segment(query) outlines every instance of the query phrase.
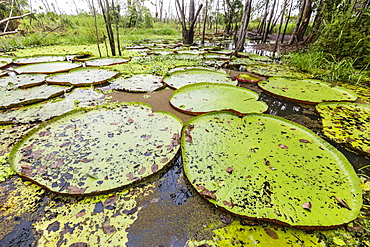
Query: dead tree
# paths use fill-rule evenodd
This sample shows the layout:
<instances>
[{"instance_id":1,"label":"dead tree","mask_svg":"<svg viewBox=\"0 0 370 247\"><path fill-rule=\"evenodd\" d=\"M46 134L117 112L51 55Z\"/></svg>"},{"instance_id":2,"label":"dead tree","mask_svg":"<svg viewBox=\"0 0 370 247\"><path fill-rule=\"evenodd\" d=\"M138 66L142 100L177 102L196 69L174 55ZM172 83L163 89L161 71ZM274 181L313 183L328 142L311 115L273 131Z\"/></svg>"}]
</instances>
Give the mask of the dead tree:
<instances>
[{"instance_id":1,"label":"dead tree","mask_svg":"<svg viewBox=\"0 0 370 247\"><path fill-rule=\"evenodd\" d=\"M280 36L283 23L284 16L285 10L286 12L287 0L284 0L282 11L280 19L280 22L277 35L275 41L273 52L273 57L275 57L275 54L277 50L279 43Z\"/></svg>"},{"instance_id":2,"label":"dead tree","mask_svg":"<svg viewBox=\"0 0 370 247\"><path fill-rule=\"evenodd\" d=\"M120 56L122 56L120 44L119 31L119 14L117 10L116 12L114 0L112 0L112 7L114 19L116 30L116 35L117 47L119 55Z\"/></svg>"},{"instance_id":3,"label":"dead tree","mask_svg":"<svg viewBox=\"0 0 370 247\"><path fill-rule=\"evenodd\" d=\"M238 52L242 52L244 50L245 36L246 38L247 29L249 24L250 16L251 12L252 0L246 0L245 2L244 11L242 19L242 23L240 29L238 33L238 37L235 48L235 52L233 52L237 55Z\"/></svg>"},{"instance_id":4,"label":"dead tree","mask_svg":"<svg viewBox=\"0 0 370 247\"><path fill-rule=\"evenodd\" d=\"M202 38L202 44L204 44L205 37L206 27L208 15L208 0L206 0L206 4L204 14L203 23Z\"/></svg>"},{"instance_id":5,"label":"dead tree","mask_svg":"<svg viewBox=\"0 0 370 247\"><path fill-rule=\"evenodd\" d=\"M189 16L188 21L186 20L185 15L185 10L184 3L183 1L181 5L179 1L180 0L175 0L177 12L180 18L180 22L182 27L182 31L183 43L186 44L192 44L194 40L194 29L196 22L196 21L203 6L203 4L200 4L197 11L195 13L195 5L194 0L190 0L189 9Z\"/></svg>"},{"instance_id":6,"label":"dead tree","mask_svg":"<svg viewBox=\"0 0 370 247\"><path fill-rule=\"evenodd\" d=\"M112 56L116 56L115 44L113 30L112 31L112 26L110 14L110 8L108 0L105 0L105 4L104 5L103 0L99 0L99 2L103 15L105 21L108 38L110 45Z\"/></svg>"},{"instance_id":7,"label":"dead tree","mask_svg":"<svg viewBox=\"0 0 370 247\"><path fill-rule=\"evenodd\" d=\"M262 39L262 43L265 43L267 41L268 35L270 31L270 27L272 22L275 10L276 2L276 0L274 0L272 7L272 10L270 12L270 17L267 23L267 25L263 34Z\"/></svg>"},{"instance_id":8,"label":"dead tree","mask_svg":"<svg viewBox=\"0 0 370 247\"><path fill-rule=\"evenodd\" d=\"M303 41L304 35L306 31L308 24L309 23L312 11L312 0L303 0L302 3L298 16L297 21L290 40L288 45L292 45L294 42L298 44L299 42Z\"/></svg>"}]
</instances>

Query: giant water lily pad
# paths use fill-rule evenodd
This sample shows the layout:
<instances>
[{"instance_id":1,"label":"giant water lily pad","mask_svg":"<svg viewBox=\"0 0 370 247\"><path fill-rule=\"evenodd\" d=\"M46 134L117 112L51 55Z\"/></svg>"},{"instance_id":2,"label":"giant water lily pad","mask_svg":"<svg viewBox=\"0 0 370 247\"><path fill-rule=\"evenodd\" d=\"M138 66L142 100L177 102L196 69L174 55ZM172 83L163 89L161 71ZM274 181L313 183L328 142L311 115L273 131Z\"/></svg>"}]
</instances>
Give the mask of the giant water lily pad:
<instances>
[{"instance_id":1,"label":"giant water lily pad","mask_svg":"<svg viewBox=\"0 0 370 247\"><path fill-rule=\"evenodd\" d=\"M260 81L257 85L264 90L272 94L283 98L288 99L295 101L300 102L311 104L315 104L328 101L355 101L357 98L357 94L352 91L351 90L336 86L333 87L329 84L322 81L309 79L284 78L282 77L273 77L266 81Z\"/></svg>"},{"instance_id":2,"label":"giant water lily pad","mask_svg":"<svg viewBox=\"0 0 370 247\"><path fill-rule=\"evenodd\" d=\"M77 107L84 107L101 104L104 102L104 95L96 92L91 89L85 89L79 88L74 90L70 93L66 94L59 98L51 99L49 101L36 104L30 105L20 108L7 110L7 111L0 112L0 124L7 124L26 123L39 122L48 120L54 117L59 116L63 114L71 111Z\"/></svg>"},{"instance_id":3,"label":"giant water lily pad","mask_svg":"<svg viewBox=\"0 0 370 247\"><path fill-rule=\"evenodd\" d=\"M311 131L302 126L281 118L269 115L259 114L250 114L241 119L234 114L226 112L209 113L193 118L184 127L181 141L184 166L184 170L189 180L199 193L208 199L211 203L232 213L245 217L278 222L299 227L323 228L341 225L354 220L359 213L362 203L362 193L359 180L353 168L344 155Z\"/></svg>"},{"instance_id":4,"label":"giant water lily pad","mask_svg":"<svg viewBox=\"0 0 370 247\"><path fill-rule=\"evenodd\" d=\"M170 99L171 105L178 110L193 115L198 115L207 112L223 110L229 110L238 114L239 115L243 115L249 113L258 113L265 112L268 107L266 103L261 101L257 101L259 96L258 94L248 89L226 84L208 83L197 83L181 87L175 91Z\"/></svg>"},{"instance_id":5,"label":"giant water lily pad","mask_svg":"<svg viewBox=\"0 0 370 247\"><path fill-rule=\"evenodd\" d=\"M306 78L310 76L285 65L273 64L255 64L253 65L248 65L246 68L249 72L263 76L269 77L273 76L278 77L287 77L302 78Z\"/></svg>"},{"instance_id":6,"label":"giant water lily pad","mask_svg":"<svg viewBox=\"0 0 370 247\"><path fill-rule=\"evenodd\" d=\"M39 63L27 65L24 65L16 68L15 70L18 74L33 73L37 73L48 74L60 72L65 72L75 68L81 67L83 65L79 63L74 63L63 61L59 62L55 62Z\"/></svg>"},{"instance_id":7,"label":"giant water lily pad","mask_svg":"<svg viewBox=\"0 0 370 247\"><path fill-rule=\"evenodd\" d=\"M20 65L30 64L41 63L50 62L65 61L66 59L66 57L65 56L57 55L35 55L37 56L24 57L20 57L13 60L13 63Z\"/></svg>"},{"instance_id":8,"label":"giant water lily pad","mask_svg":"<svg viewBox=\"0 0 370 247\"><path fill-rule=\"evenodd\" d=\"M130 59L124 58L96 58L88 60L85 62L86 66L93 67L105 66L109 66L119 64L126 63L130 61Z\"/></svg>"},{"instance_id":9,"label":"giant water lily pad","mask_svg":"<svg viewBox=\"0 0 370 247\"><path fill-rule=\"evenodd\" d=\"M361 104L341 102L336 103L334 102L320 103L316 107L317 110L322 117L323 131L325 135L336 142L345 144L351 148L370 155L370 105L366 104Z\"/></svg>"},{"instance_id":10,"label":"giant water lily pad","mask_svg":"<svg viewBox=\"0 0 370 247\"><path fill-rule=\"evenodd\" d=\"M173 72L163 78L163 81L169 86L176 89L180 88L183 86L187 85L201 82L220 83L232 85L236 85L238 83L230 79L229 75L223 72L216 71L207 69L195 68L191 68L193 69L188 69L180 70Z\"/></svg>"},{"instance_id":11,"label":"giant water lily pad","mask_svg":"<svg viewBox=\"0 0 370 247\"><path fill-rule=\"evenodd\" d=\"M0 109L7 108L39 102L50 98L55 97L71 90L71 87L66 87L46 85L39 86L26 89L18 89L8 90L4 88L0 88Z\"/></svg>"},{"instance_id":12,"label":"giant water lily pad","mask_svg":"<svg viewBox=\"0 0 370 247\"><path fill-rule=\"evenodd\" d=\"M105 82L111 78L117 75L118 73L110 70L98 68L77 68L65 73L60 73L52 75L47 76L46 79L47 83L52 84L68 85L79 86L85 86L101 84Z\"/></svg>"},{"instance_id":13,"label":"giant water lily pad","mask_svg":"<svg viewBox=\"0 0 370 247\"><path fill-rule=\"evenodd\" d=\"M45 81L45 75L43 74L21 74L23 75L9 76L1 77L0 80L0 87L13 87L26 88L43 84Z\"/></svg>"},{"instance_id":14,"label":"giant water lily pad","mask_svg":"<svg viewBox=\"0 0 370 247\"><path fill-rule=\"evenodd\" d=\"M138 75L134 75L128 78L122 77L120 77L109 82L116 85L115 89L128 91L133 92L151 92L159 89L164 87L165 86L162 82L162 77L146 74L142 74Z\"/></svg>"},{"instance_id":15,"label":"giant water lily pad","mask_svg":"<svg viewBox=\"0 0 370 247\"><path fill-rule=\"evenodd\" d=\"M73 194L96 193L127 185L144 178L160 170L173 159L179 148L179 135L182 125L182 121L170 113L162 112L152 112L150 106L143 103L135 103L116 106L111 108L99 107L95 110L77 111L43 125L29 135L25 136L23 140L11 150L10 163L18 173L55 192Z\"/></svg>"}]
</instances>

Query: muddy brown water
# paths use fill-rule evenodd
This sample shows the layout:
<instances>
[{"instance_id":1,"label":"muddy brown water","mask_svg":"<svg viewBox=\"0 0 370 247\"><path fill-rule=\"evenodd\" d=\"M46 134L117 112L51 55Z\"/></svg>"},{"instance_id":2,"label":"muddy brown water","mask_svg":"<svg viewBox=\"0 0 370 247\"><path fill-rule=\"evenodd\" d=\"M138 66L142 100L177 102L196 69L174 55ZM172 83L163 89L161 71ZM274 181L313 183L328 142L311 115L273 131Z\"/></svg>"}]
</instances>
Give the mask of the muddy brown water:
<instances>
[{"instance_id":1,"label":"muddy brown water","mask_svg":"<svg viewBox=\"0 0 370 247\"><path fill-rule=\"evenodd\" d=\"M205 230L204 225L215 222L226 225L225 219L232 219L233 217L206 202L195 192L186 180L182 167L181 156L178 156L171 166L153 178L133 186L144 187L148 184L155 184L152 195L140 197L137 203L142 208L138 215L138 219L127 229L129 242L125 245L131 247L154 246L169 246L180 247L184 246L189 238L211 238L211 230ZM315 111L313 106L286 101L269 95L261 91L256 84L240 84L240 86L256 91L260 96L260 100L265 101L269 106L267 113L285 118L309 128L322 137L321 130L320 116ZM0 246L17 246L21 247L36 246L37 239L41 237L33 229L32 222L36 221L43 213L43 203L50 197L50 193L45 193L45 198L40 202L40 207L33 212L17 217L10 222L8 219L0 218L1 222L9 227L8 232L0 241ZM167 111L179 117L184 123L194 117L177 111L171 107L169 100L174 90L166 88L155 92L145 93L132 93L116 91L109 94L111 102L143 102L151 105L154 111ZM356 170L370 164L370 158L347 151L334 143L331 143L345 154ZM370 169L361 171L370 175Z\"/></svg>"}]
</instances>

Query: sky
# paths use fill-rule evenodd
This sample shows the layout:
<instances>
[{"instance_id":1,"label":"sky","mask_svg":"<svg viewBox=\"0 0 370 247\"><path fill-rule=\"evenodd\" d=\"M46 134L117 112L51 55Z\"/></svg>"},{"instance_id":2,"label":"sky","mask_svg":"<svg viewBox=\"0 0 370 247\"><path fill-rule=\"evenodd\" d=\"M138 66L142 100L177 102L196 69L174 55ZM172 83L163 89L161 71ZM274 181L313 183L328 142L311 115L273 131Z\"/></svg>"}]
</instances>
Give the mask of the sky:
<instances>
[{"instance_id":1,"label":"sky","mask_svg":"<svg viewBox=\"0 0 370 247\"><path fill-rule=\"evenodd\" d=\"M85 11L89 11L89 8L87 2L92 0L29 0L30 5L32 9L36 12L42 12L46 10L48 8L52 11L54 11L58 13L62 12L66 14L76 14L76 10L77 8L79 12ZM155 4L157 0L155 0L147 1L149 0L145 1L145 6L149 8L153 15L155 14ZM169 6L171 0L163 0L164 6ZM124 2L121 0L115 0L115 2ZM97 3L97 0L94 0L95 3Z\"/></svg>"}]
</instances>

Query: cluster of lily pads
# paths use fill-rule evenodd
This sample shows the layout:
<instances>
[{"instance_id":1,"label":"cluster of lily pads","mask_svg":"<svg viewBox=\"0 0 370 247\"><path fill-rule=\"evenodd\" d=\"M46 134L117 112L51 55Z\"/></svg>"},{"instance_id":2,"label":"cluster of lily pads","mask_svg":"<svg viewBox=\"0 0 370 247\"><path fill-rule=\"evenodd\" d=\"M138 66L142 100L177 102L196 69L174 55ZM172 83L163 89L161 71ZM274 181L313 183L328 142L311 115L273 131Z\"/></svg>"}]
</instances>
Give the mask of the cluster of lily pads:
<instances>
[{"instance_id":1,"label":"cluster of lily pads","mask_svg":"<svg viewBox=\"0 0 370 247\"><path fill-rule=\"evenodd\" d=\"M62 194L95 194L125 186L143 179L165 168L176 156L181 148L184 170L190 183L200 195L217 207L238 216L305 228L325 228L342 225L356 219L362 205L362 192L359 179L351 165L344 155L309 129L282 118L264 114L268 108L267 104L258 100L259 95L251 90L241 87L241 83L255 83L266 92L282 98L308 104L314 104L323 118L324 135L370 155L370 108L365 105L352 103L358 96L350 90L333 86L281 65L260 63L269 62L269 58L244 54L237 58L231 58L231 51L202 51L198 49L176 50L176 56L201 56L209 62L213 59L221 60L224 66L243 65L248 73L239 73L236 80L223 70L198 67L178 68L165 74L138 74L128 76L120 73L119 66L130 66L131 59L124 58L112 58L94 59L78 62L65 61L67 57L54 55L0 60L7 64L15 64L14 74L0 77L0 124L19 124L33 122L45 122L24 136L12 149L10 156L11 166L18 174L54 192ZM104 83L115 84L115 89L138 93L159 90L167 86L175 90L169 102L176 110L196 116L185 124L175 115L165 112L153 112L151 106L138 102L130 102L115 104L103 104L103 95L82 87L99 85ZM166 56L168 51L162 48L145 49L141 46L127 48L156 56Z\"/></svg>"}]
</instances>

